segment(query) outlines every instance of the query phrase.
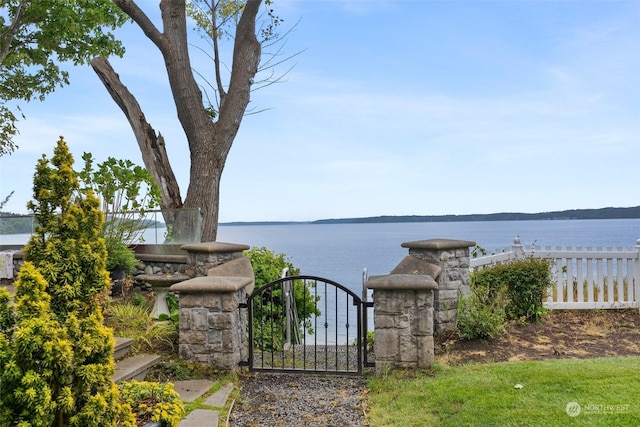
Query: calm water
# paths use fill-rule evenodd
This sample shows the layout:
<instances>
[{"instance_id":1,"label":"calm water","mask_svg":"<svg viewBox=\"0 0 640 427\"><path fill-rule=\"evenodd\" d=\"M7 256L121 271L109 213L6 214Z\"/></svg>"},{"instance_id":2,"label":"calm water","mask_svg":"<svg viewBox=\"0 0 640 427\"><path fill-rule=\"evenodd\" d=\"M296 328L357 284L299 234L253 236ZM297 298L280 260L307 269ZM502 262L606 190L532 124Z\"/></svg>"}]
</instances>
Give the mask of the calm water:
<instances>
[{"instance_id":1,"label":"calm water","mask_svg":"<svg viewBox=\"0 0 640 427\"><path fill-rule=\"evenodd\" d=\"M387 274L408 254L408 250L401 247L402 242L438 238L444 238L474 241L489 252L500 251L511 246L515 237L519 235L522 245L577 247L632 247L640 237L640 219L627 220L576 220L419 223L359 224L332 224L319 225L307 224L252 226L220 226L218 236L219 241L246 244L250 246L265 247L273 251L286 254L290 261L306 275L314 275L334 280L361 296L363 271L366 267L368 275ZM323 313L321 324L325 319L329 325L343 325L347 323L344 313ZM320 329L315 332L322 340L335 341L335 335L329 328L326 333ZM352 340L340 332L337 341L343 344ZM330 308L334 301L329 301Z\"/></svg>"},{"instance_id":2,"label":"calm water","mask_svg":"<svg viewBox=\"0 0 640 427\"><path fill-rule=\"evenodd\" d=\"M632 247L640 237L640 219L620 220L573 220L410 223L360 224L332 224L316 225L312 224L233 226L223 225L219 227L218 240L267 248L278 253L284 253L303 274L325 277L338 282L360 294L363 268L367 268L370 275L385 274L395 267L409 252L400 246L404 242L437 238L447 238L473 241L491 253L511 246L515 237L519 236L523 245L577 247ZM27 242L29 235L0 235L0 244L23 244ZM164 229L150 229L145 235L145 243L154 243L164 237Z\"/></svg>"},{"instance_id":3,"label":"calm water","mask_svg":"<svg viewBox=\"0 0 640 427\"><path fill-rule=\"evenodd\" d=\"M640 219L620 220L576 220L415 223L363 224L334 224L316 225L310 224L247 226L219 226L218 241L246 244L250 246L266 247L278 253L284 253L303 274L316 275L334 280L360 293L363 268L367 268L370 275L386 274L392 269L408 254L408 250L400 246L403 242L439 238L470 240L490 252L498 251L511 246L515 237L519 236L523 245L577 247L632 247L640 237Z\"/></svg>"},{"instance_id":4,"label":"calm water","mask_svg":"<svg viewBox=\"0 0 640 427\"><path fill-rule=\"evenodd\" d=\"M265 247L277 253L284 253L294 266L301 270L301 274L319 276L338 282L361 296L363 269L367 269L369 275L387 274L408 254L408 250L401 247L402 242L438 238L444 238L474 241L490 253L510 247L515 237L519 236L523 245L575 247L632 247L640 237L640 219L621 220L574 220L417 223L358 224L332 224L318 225L308 224L237 226L220 225L218 241L244 244L254 247ZM28 235L2 235L0 239L0 244L23 244L29 239ZM146 243L154 243L164 235L164 230L149 230L145 236ZM331 325L346 323L343 314L338 314L338 323L329 311L327 321ZM351 341L354 336L346 337L341 333L338 339L342 343ZM327 336L319 329L316 334L323 341ZM328 334L330 343L334 341L334 334Z\"/></svg>"}]
</instances>

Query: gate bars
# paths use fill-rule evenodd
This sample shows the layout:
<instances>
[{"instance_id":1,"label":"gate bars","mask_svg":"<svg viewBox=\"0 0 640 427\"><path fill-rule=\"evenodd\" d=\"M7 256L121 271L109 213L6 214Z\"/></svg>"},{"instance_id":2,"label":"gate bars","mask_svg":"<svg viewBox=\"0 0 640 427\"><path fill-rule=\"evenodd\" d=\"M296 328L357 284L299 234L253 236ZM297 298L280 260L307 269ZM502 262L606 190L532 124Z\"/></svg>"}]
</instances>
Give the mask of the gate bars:
<instances>
[{"instance_id":1,"label":"gate bars","mask_svg":"<svg viewBox=\"0 0 640 427\"><path fill-rule=\"evenodd\" d=\"M321 277L300 275L281 278L256 290L240 308L248 308L248 326L249 354L248 361L241 364L253 371L268 371L308 373L361 374L363 365L373 366L367 359L366 338L366 311L374 304L364 301L343 285Z\"/></svg>"}]
</instances>

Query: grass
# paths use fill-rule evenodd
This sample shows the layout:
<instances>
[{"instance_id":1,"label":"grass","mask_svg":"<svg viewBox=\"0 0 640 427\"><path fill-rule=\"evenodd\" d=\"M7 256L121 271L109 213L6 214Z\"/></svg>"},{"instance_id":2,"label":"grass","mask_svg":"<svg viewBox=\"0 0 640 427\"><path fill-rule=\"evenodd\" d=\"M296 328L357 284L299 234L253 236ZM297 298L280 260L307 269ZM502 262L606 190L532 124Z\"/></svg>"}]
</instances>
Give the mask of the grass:
<instances>
[{"instance_id":1,"label":"grass","mask_svg":"<svg viewBox=\"0 0 640 427\"><path fill-rule=\"evenodd\" d=\"M640 370L640 357L618 357L583 360L558 360L480 364L447 367L437 364L429 371L395 371L369 381L369 421L371 427L384 426L559 426L585 425L592 426L640 425L640 383L637 377ZM576 401L581 407L581 413L573 418L567 414L567 405ZM519 389L514 387L518 384L523 386Z\"/></svg>"},{"instance_id":2,"label":"grass","mask_svg":"<svg viewBox=\"0 0 640 427\"><path fill-rule=\"evenodd\" d=\"M562 284L562 302L626 302L630 301L630 294L633 292L625 277L621 283L615 277L610 285L607 277L603 277L601 285L594 281L590 282L585 279L582 284L582 294L577 293L579 286L575 279L571 285L571 299L569 299L569 286L565 279ZM558 286L555 282L551 289L552 301L558 301ZM590 301L590 291L593 298Z\"/></svg>"},{"instance_id":3,"label":"grass","mask_svg":"<svg viewBox=\"0 0 640 427\"><path fill-rule=\"evenodd\" d=\"M118 302L109 305L104 311L105 321L106 326L113 328L115 336L131 338L135 340L132 349L132 353L135 354L142 352L174 352L177 335L176 327L168 321L155 321L151 315L151 308L146 304L134 304L130 302Z\"/></svg>"}]
</instances>

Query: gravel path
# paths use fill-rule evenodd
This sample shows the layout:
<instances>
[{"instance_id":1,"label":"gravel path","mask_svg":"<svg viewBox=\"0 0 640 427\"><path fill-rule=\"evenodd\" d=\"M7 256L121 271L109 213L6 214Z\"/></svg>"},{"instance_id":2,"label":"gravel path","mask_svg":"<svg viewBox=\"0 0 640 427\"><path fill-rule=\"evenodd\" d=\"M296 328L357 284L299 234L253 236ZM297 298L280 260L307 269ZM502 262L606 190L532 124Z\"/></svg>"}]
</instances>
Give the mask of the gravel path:
<instances>
[{"instance_id":1,"label":"gravel path","mask_svg":"<svg viewBox=\"0 0 640 427\"><path fill-rule=\"evenodd\" d=\"M312 371L326 371L341 372L345 374L358 372L358 354L356 345L306 345L296 345L287 350L271 352L265 351L266 352L255 351L253 366L262 369L276 368L285 369L300 369Z\"/></svg>"},{"instance_id":2,"label":"gravel path","mask_svg":"<svg viewBox=\"0 0 640 427\"><path fill-rule=\"evenodd\" d=\"M230 419L230 425L236 427L262 426L295 427L299 426L348 427L366 425L364 417L366 380L363 376L325 376L306 374L288 374L254 373L241 378L241 400L235 403Z\"/></svg>"}]
</instances>

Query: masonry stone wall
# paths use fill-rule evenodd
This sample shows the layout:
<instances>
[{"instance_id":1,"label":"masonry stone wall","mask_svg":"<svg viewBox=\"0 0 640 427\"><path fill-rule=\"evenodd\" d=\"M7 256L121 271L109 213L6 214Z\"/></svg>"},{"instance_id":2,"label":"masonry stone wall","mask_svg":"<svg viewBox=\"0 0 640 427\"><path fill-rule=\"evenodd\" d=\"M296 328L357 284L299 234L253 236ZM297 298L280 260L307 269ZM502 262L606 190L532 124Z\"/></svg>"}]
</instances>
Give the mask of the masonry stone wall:
<instances>
[{"instance_id":1,"label":"masonry stone wall","mask_svg":"<svg viewBox=\"0 0 640 427\"><path fill-rule=\"evenodd\" d=\"M235 371L239 366L240 362L248 358L246 339L246 310L238 310L240 303L246 301L245 285L234 291L222 292L189 290L189 280L175 286L174 290L180 293L179 303L180 307L179 355L181 359L191 362L212 366L225 371ZM209 282L209 286L216 286L215 279ZM217 283L224 285L221 281Z\"/></svg>"},{"instance_id":2,"label":"masonry stone wall","mask_svg":"<svg viewBox=\"0 0 640 427\"><path fill-rule=\"evenodd\" d=\"M373 289L374 311L374 347L376 372L380 374L387 369L416 367L421 368L426 368L432 365L434 360L433 317L433 293L437 286L436 282L429 276L425 275L401 274L392 274L383 276L370 276L367 285L369 289Z\"/></svg>"},{"instance_id":3,"label":"masonry stone wall","mask_svg":"<svg viewBox=\"0 0 640 427\"><path fill-rule=\"evenodd\" d=\"M179 294L179 356L186 361L208 365L226 371L234 371L239 368L240 362L248 358L246 310L239 309L240 303L246 302L247 294L252 292L255 282L253 271L249 260L241 253L250 246L216 242L189 244L180 247L188 253L188 261L184 272L193 278L173 285L170 290Z\"/></svg>"},{"instance_id":4,"label":"masonry stone wall","mask_svg":"<svg viewBox=\"0 0 640 427\"><path fill-rule=\"evenodd\" d=\"M163 254L143 254L136 253L136 257L139 262L132 273L134 281L137 276L144 274L185 274L188 260L187 255ZM8 281L13 282L17 277L20 269L24 263L24 257L23 253L19 251L15 251L12 255L13 271L13 278ZM138 283L140 286L145 284Z\"/></svg>"},{"instance_id":5,"label":"masonry stone wall","mask_svg":"<svg viewBox=\"0 0 640 427\"><path fill-rule=\"evenodd\" d=\"M439 266L441 270L436 278L437 288L434 292L434 332L439 333L443 331L456 328L456 315L459 295L469 296L470 292L469 258L470 248L476 245L473 241L442 239L432 239L402 243L401 247L409 248L409 255Z\"/></svg>"}]
</instances>

